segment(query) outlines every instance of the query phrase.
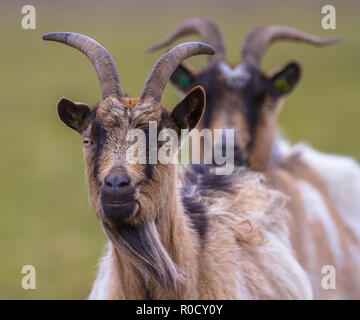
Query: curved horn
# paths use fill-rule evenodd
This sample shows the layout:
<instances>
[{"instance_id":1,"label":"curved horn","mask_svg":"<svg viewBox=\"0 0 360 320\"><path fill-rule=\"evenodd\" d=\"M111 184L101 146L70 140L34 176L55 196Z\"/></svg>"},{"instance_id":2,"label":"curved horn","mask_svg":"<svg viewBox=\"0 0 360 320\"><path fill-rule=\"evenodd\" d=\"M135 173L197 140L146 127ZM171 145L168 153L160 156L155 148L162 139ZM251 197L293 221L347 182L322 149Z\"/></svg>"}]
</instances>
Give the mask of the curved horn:
<instances>
[{"instance_id":1,"label":"curved horn","mask_svg":"<svg viewBox=\"0 0 360 320\"><path fill-rule=\"evenodd\" d=\"M141 95L140 100L142 102L148 98L152 97L155 101L160 102L162 94L168 81L175 70L183 60L195 55L205 54L212 55L215 53L215 49L211 46L203 43L197 42L187 42L177 46L169 51L159 58L153 69L150 74L147 80L144 88Z\"/></svg>"},{"instance_id":2,"label":"curved horn","mask_svg":"<svg viewBox=\"0 0 360 320\"><path fill-rule=\"evenodd\" d=\"M322 39L299 30L289 27L281 26L269 25L267 26L261 26L256 28L248 34L245 40L243 45L241 54L244 61L252 64L256 66L259 66L262 58L266 50L271 43L276 40L288 40L299 41L319 46L328 45L338 42L341 38Z\"/></svg>"},{"instance_id":3,"label":"curved horn","mask_svg":"<svg viewBox=\"0 0 360 320\"><path fill-rule=\"evenodd\" d=\"M168 46L180 37L190 34L195 34L199 35L202 41L211 45L216 49L216 54L210 57L209 58L209 63L215 63L213 62L223 61L225 57L226 50L223 36L217 24L209 19L203 18L194 18L184 22L180 25L163 41L156 44L148 49L149 52L151 52Z\"/></svg>"},{"instance_id":4,"label":"curved horn","mask_svg":"<svg viewBox=\"0 0 360 320\"><path fill-rule=\"evenodd\" d=\"M100 84L103 99L109 96L114 96L120 99L122 95L120 85L118 74L113 59L107 50L94 40L81 34L60 32L55 32L44 34L42 38L45 40L50 40L60 42L75 48L85 54L91 62L97 74Z\"/></svg>"}]
</instances>

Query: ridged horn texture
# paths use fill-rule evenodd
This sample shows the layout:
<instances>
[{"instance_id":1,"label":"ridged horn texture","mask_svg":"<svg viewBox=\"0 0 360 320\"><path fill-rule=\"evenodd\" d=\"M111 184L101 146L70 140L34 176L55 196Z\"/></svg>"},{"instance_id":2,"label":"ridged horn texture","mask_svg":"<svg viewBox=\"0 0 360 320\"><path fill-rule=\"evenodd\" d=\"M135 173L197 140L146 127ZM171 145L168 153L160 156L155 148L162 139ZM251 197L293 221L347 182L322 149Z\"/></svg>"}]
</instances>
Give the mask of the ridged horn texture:
<instances>
[{"instance_id":1,"label":"ridged horn texture","mask_svg":"<svg viewBox=\"0 0 360 320\"><path fill-rule=\"evenodd\" d=\"M97 74L100 84L103 99L112 96L116 97L120 100L122 95L119 78L114 61L107 50L94 40L86 36L76 33L56 32L44 34L42 39L60 42L75 48L85 54L91 62Z\"/></svg>"},{"instance_id":2,"label":"ridged horn texture","mask_svg":"<svg viewBox=\"0 0 360 320\"><path fill-rule=\"evenodd\" d=\"M155 45L148 49L149 53L150 52L166 47L170 45L176 40L180 37L191 34L198 34L202 41L213 46L216 50L216 54L215 54L209 58L209 63L212 63L225 60L226 51L225 44L223 36L217 24L209 19L205 18L195 18L186 21L180 25L163 41Z\"/></svg>"},{"instance_id":3,"label":"ridged horn texture","mask_svg":"<svg viewBox=\"0 0 360 320\"><path fill-rule=\"evenodd\" d=\"M262 58L266 50L270 45L273 42L277 40L288 40L299 41L319 46L328 45L334 44L340 40L340 38L323 39L309 34L291 27L269 25L257 27L249 33L244 42L241 53L243 61L247 62L256 66L259 66Z\"/></svg>"},{"instance_id":4,"label":"ridged horn texture","mask_svg":"<svg viewBox=\"0 0 360 320\"><path fill-rule=\"evenodd\" d=\"M171 76L180 63L186 59L192 56L204 54L212 55L215 53L215 49L211 46L207 44L198 42L187 42L177 46L169 51L159 58L148 78L145 85L141 95L140 100L142 102L150 98L154 99L155 101L160 102L162 94Z\"/></svg>"}]
</instances>

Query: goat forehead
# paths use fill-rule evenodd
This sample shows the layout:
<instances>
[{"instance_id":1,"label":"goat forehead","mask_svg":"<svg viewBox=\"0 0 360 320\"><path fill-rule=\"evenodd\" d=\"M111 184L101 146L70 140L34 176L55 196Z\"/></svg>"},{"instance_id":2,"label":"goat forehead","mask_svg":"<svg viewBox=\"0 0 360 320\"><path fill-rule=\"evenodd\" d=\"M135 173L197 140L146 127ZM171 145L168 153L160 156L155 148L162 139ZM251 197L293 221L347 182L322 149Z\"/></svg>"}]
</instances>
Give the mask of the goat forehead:
<instances>
[{"instance_id":1,"label":"goat forehead","mask_svg":"<svg viewBox=\"0 0 360 320\"><path fill-rule=\"evenodd\" d=\"M236 67L232 67L228 64L225 62L221 62L219 65L220 76L230 88L243 88L247 85L251 78L251 74L246 65L244 64L237 65Z\"/></svg>"},{"instance_id":2,"label":"goat forehead","mask_svg":"<svg viewBox=\"0 0 360 320\"><path fill-rule=\"evenodd\" d=\"M107 129L120 126L123 121L124 123L129 116L126 108L121 103L114 99L106 99L99 105L96 111L96 120L99 124L99 125L105 129Z\"/></svg>"},{"instance_id":3,"label":"goat forehead","mask_svg":"<svg viewBox=\"0 0 360 320\"><path fill-rule=\"evenodd\" d=\"M107 131L116 131L117 128L121 128L123 130L131 129L131 128L139 126L143 126L150 121L160 120L162 111L160 106L156 104L149 103L140 105L132 104L127 104L127 103L130 98L126 98L126 104L119 102L117 99L110 98L102 102L98 107L96 114L96 121ZM137 101L138 99L134 98L136 99L131 99Z\"/></svg>"}]
</instances>

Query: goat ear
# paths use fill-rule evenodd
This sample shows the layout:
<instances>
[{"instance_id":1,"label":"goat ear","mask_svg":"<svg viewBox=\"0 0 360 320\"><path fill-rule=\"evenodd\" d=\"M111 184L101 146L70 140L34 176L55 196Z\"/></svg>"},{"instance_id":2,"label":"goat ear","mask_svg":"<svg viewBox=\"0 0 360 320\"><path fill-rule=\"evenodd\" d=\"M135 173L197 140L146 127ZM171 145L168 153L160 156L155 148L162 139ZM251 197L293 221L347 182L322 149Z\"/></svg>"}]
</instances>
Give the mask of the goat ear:
<instances>
[{"instance_id":1,"label":"goat ear","mask_svg":"<svg viewBox=\"0 0 360 320\"><path fill-rule=\"evenodd\" d=\"M191 88L195 81L197 75L195 70L192 68L182 63L176 69L172 75L170 79L173 84L177 87L177 89L184 93L188 91Z\"/></svg>"},{"instance_id":2,"label":"goat ear","mask_svg":"<svg viewBox=\"0 0 360 320\"><path fill-rule=\"evenodd\" d=\"M191 130L197 125L201 118L203 114L205 108L206 100L205 92L203 88L199 86L197 86L189 92L185 97L174 109L171 114L171 116L176 125L179 130L183 129L187 129Z\"/></svg>"},{"instance_id":3,"label":"goat ear","mask_svg":"<svg viewBox=\"0 0 360 320\"><path fill-rule=\"evenodd\" d=\"M88 117L90 114L90 109L87 105L79 103L75 103L65 98L61 98L58 102L57 106L58 114L61 120L69 127L81 133L85 128Z\"/></svg>"},{"instance_id":4,"label":"goat ear","mask_svg":"<svg viewBox=\"0 0 360 320\"><path fill-rule=\"evenodd\" d=\"M273 94L279 97L286 94L290 93L296 85L300 79L301 69L299 64L295 62L291 62L282 70L274 75L270 80L272 85L271 90Z\"/></svg>"}]
</instances>

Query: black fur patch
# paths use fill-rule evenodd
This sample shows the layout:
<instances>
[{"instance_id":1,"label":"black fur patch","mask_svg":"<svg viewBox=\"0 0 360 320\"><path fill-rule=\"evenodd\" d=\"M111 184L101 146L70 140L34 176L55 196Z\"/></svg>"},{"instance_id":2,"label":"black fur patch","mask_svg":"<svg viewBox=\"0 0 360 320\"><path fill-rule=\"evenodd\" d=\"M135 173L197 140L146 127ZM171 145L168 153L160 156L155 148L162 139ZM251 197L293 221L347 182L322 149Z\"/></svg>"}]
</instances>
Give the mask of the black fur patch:
<instances>
[{"instance_id":1,"label":"black fur patch","mask_svg":"<svg viewBox=\"0 0 360 320\"><path fill-rule=\"evenodd\" d=\"M149 159L150 151L150 141L149 128L147 128L149 127L143 128L145 134L146 140L146 163L144 171L145 175L148 180L152 180L154 176L154 164L150 164L150 157ZM167 119L166 118L166 114L167 113L163 112L157 126L157 138L158 136L160 131L165 128L168 128L170 125ZM158 145L155 147L158 148L160 146ZM156 148L156 154L158 151Z\"/></svg>"},{"instance_id":2,"label":"black fur patch","mask_svg":"<svg viewBox=\"0 0 360 320\"><path fill-rule=\"evenodd\" d=\"M245 115L247 119L250 137L247 148L249 149L252 147L254 140L256 131L260 118L261 107L262 107L266 93L266 89L268 85L268 81L267 80L258 69L252 66L247 66L251 74L251 79L247 86L245 87L244 92L244 99Z\"/></svg>"},{"instance_id":3,"label":"black fur patch","mask_svg":"<svg viewBox=\"0 0 360 320\"><path fill-rule=\"evenodd\" d=\"M205 89L206 95L206 106L205 111L203 117L204 127L209 129L213 120L216 115L215 114L217 101L222 98L222 91L218 84L213 80L218 78L217 71L217 65L215 64L209 68L205 70L200 74L193 87L196 85L200 85Z\"/></svg>"},{"instance_id":4,"label":"black fur patch","mask_svg":"<svg viewBox=\"0 0 360 320\"><path fill-rule=\"evenodd\" d=\"M92 139L93 139L96 144L93 166L93 174L95 178L97 178L99 174L100 162L100 158L105 145L106 145L107 139L107 133L105 129L103 129L99 122L96 120L96 116L94 114L94 118L92 120L92 125L90 134Z\"/></svg>"},{"instance_id":5,"label":"black fur patch","mask_svg":"<svg viewBox=\"0 0 360 320\"><path fill-rule=\"evenodd\" d=\"M192 197L183 196L182 198L182 202L186 212L190 219L193 225L196 229L199 235L200 239L205 239L205 237L208 225L208 221L207 220L205 207L199 202L195 201Z\"/></svg>"},{"instance_id":6,"label":"black fur patch","mask_svg":"<svg viewBox=\"0 0 360 320\"><path fill-rule=\"evenodd\" d=\"M201 197L215 197L219 191L234 194L233 185L234 180L232 175L215 175L214 170L215 167L211 165L192 165L185 173L185 182L181 190L182 202L187 213L199 235L202 240L206 239L206 234L208 227L208 222L205 205L200 201Z\"/></svg>"},{"instance_id":7,"label":"black fur patch","mask_svg":"<svg viewBox=\"0 0 360 320\"><path fill-rule=\"evenodd\" d=\"M189 170L187 170L185 175L186 181L185 185L190 186L196 186L196 189L201 196L207 196L211 193L221 191L228 193L233 194L233 188L232 188L234 181L233 175L216 175L214 171L215 166L211 165L197 164L199 165L192 165Z\"/></svg>"},{"instance_id":8,"label":"black fur patch","mask_svg":"<svg viewBox=\"0 0 360 320\"><path fill-rule=\"evenodd\" d=\"M234 192L232 187L233 185L233 176L231 175L221 175L209 174L201 177L200 182L200 193L206 195L207 195L211 192L216 191L221 191L232 194Z\"/></svg>"},{"instance_id":9,"label":"black fur patch","mask_svg":"<svg viewBox=\"0 0 360 320\"><path fill-rule=\"evenodd\" d=\"M148 163L146 163L145 167L145 171L144 169L146 177L148 180L152 180L153 178L153 165Z\"/></svg>"},{"instance_id":10,"label":"black fur patch","mask_svg":"<svg viewBox=\"0 0 360 320\"><path fill-rule=\"evenodd\" d=\"M152 164L150 164L150 143L149 128L145 128L144 131L146 139L146 162L144 172L147 179L148 180L152 180L153 178L153 171L154 165Z\"/></svg>"}]
</instances>

